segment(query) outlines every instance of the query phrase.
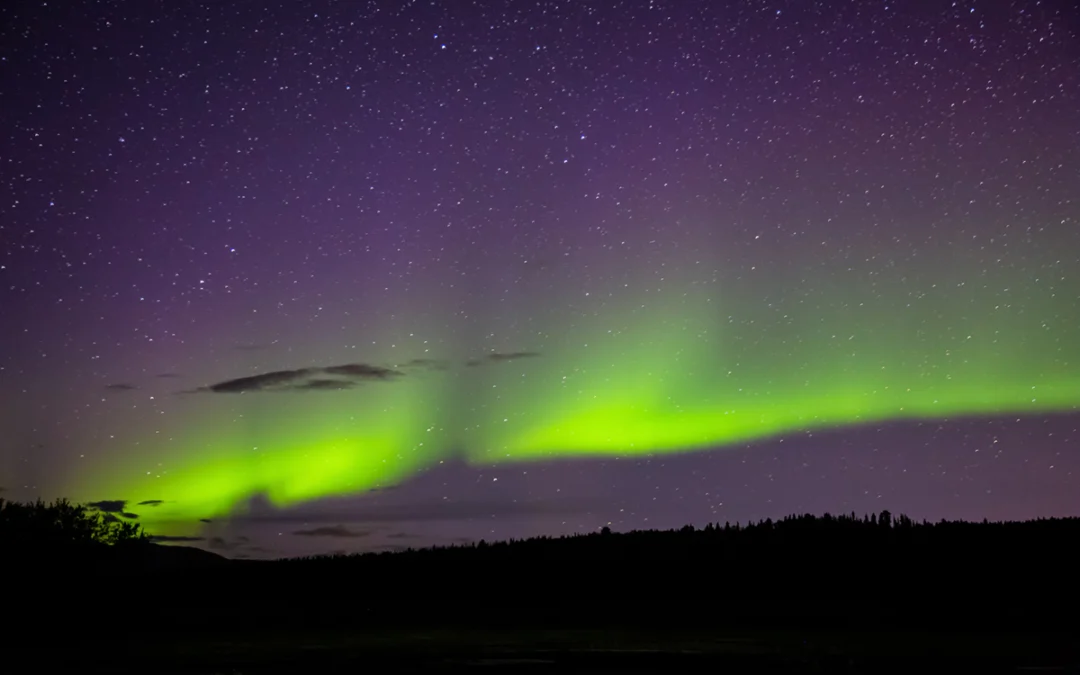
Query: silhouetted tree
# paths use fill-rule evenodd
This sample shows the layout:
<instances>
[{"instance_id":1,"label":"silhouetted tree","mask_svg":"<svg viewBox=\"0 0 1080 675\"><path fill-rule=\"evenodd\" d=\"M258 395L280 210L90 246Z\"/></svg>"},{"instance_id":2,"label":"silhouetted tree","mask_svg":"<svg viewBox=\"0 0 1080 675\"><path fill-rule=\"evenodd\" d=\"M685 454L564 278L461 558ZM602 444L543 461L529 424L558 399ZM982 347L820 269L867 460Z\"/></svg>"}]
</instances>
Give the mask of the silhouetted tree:
<instances>
[{"instance_id":1,"label":"silhouetted tree","mask_svg":"<svg viewBox=\"0 0 1080 675\"><path fill-rule=\"evenodd\" d=\"M149 541L138 524L121 520L83 505L76 505L63 498L47 504L40 499L35 502L23 503L0 499L0 543L7 549L29 556L39 553L57 553L61 549L71 551L90 551L98 547L136 544Z\"/></svg>"}]
</instances>

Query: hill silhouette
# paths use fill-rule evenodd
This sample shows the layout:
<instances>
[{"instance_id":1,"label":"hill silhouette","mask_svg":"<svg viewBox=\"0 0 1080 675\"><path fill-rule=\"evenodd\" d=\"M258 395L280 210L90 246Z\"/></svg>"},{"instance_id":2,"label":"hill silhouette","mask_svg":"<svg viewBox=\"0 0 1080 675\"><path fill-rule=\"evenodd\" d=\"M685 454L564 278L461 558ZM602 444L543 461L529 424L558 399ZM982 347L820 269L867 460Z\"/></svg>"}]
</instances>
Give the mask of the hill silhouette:
<instances>
[{"instance_id":1,"label":"hill silhouette","mask_svg":"<svg viewBox=\"0 0 1080 675\"><path fill-rule=\"evenodd\" d=\"M1058 662L1074 658L1078 579L1073 552L1080 537L1080 518L1050 518L1018 523L915 522L903 515L799 515L747 524L716 524L665 531L650 530L489 542L390 553L318 556L267 561L234 561L199 549L153 543L137 525L86 506L65 502L20 504L0 500L0 549L10 590L4 600L4 617L18 618L8 636L55 624L57 616L80 618L52 634L84 673L92 660L117 673L173 649L177 665L199 658L200 667L221 667L221 640L244 652L230 662L240 669L335 667L344 659L361 663L383 649L395 659L444 659L447 653L535 652L605 645L622 649L652 645L724 652L724 667L732 667L733 647L749 640L766 652L804 649L815 640L827 640L828 650L862 648L873 658L895 665L927 652L926 639L937 638L936 660L953 653L957 667L970 667L975 653L987 666L1054 652ZM120 632L131 646L123 650L99 650L100 632ZM302 640L313 640L327 650L316 662ZM646 662L636 658L617 667L632 670ZM657 669L671 671L672 662L660 660ZM12 643L32 649L30 638ZM759 647L782 639L783 647ZM721 666L707 660L704 671Z\"/></svg>"},{"instance_id":2,"label":"hill silhouette","mask_svg":"<svg viewBox=\"0 0 1080 675\"><path fill-rule=\"evenodd\" d=\"M93 617L95 625L123 627L124 636L148 645L165 638L201 644L222 638L264 644L301 635L368 635L393 630L397 636L453 628L486 631L524 631L531 641L543 630L600 630L613 635L635 630L680 637L731 631L764 631L771 635L824 630L956 630L1058 634L1076 622L1070 613L1079 597L1073 550L1080 539L1080 518L1057 518L1018 522L919 522L887 512L871 515L802 515L747 524L718 524L667 531L602 532L586 535L540 538L348 556L320 556L272 561L228 560L200 550L151 544L133 525L96 540L70 524L74 507L64 502L55 510L68 518L47 518L48 506L37 504L38 526L25 526L26 512L6 504L18 518L0 519L0 535L6 561L23 560L19 580L30 585L47 578L50 602L8 605L30 626L59 612ZM100 529L102 517L83 510L82 518Z\"/></svg>"},{"instance_id":3,"label":"hill silhouette","mask_svg":"<svg viewBox=\"0 0 1080 675\"><path fill-rule=\"evenodd\" d=\"M5 565L25 573L66 568L96 569L111 571L120 569L149 572L165 569L176 570L192 570L228 563L222 556L196 548L155 544L142 530L140 525L109 512L83 504L75 504L63 499L48 503L39 500L28 504L0 499L0 544L5 552Z\"/></svg>"},{"instance_id":4,"label":"hill silhouette","mask_svg":"<svg viewBox=\"0 0 1080 675\"><path fill-rule=\"evenodd\" d=\"M356 621L365 610L382 622L455 621L537 624L568 621L591 625L634 624L695 626L705 623L751 622L801 624L810 621L909 622L916 616L921 624L982 621L1030 626L1059 616L1063 601L1077 591L1077 574L1069 561L1080 536L1080 518L1045 519L1022 522L919 522L884 511L877 515L801 515L741 525L725 523L667 531L602 532L588 535L550 537L357 556L323 556L279 561L252 568L250 579L318 579L308 592L340 598L353 593L364 601L348 611ZM379 583L359 590L356 579L379 579ZM333 608L320 605L316 616L334 616Z\"/></svg>"},{"instance_id":5,"label":"hill silhouette","mask_svg":"<svg viewBox=\"0 0 1080 675\"><path fill-rule=\"evenodd\" d=\"M222 587L221 604L202 624L246 615L245 624L263 620L283 625L302 616L305 622L339 623L436 621L450 619L483 623L497 615L500 622L573 619L599 621L651 618L657 610L702 620L695 607L712 602L711 616L895 618L912 611L954 614L983 606L1004 620L1052 608L1077 581L1069 561L1080 538L1080 518L1044 519L1022 522L916 522L903 515L801 515L746 524L719 523L668 531L611 532L438 547L390 553L322 556L266 561L228 560L198 549L153 544L137 527L67 503L23 505L0 503L0 536L10 562L24 562L34 569L108 569L132 581L160 585L154 577L161 569L170 569L169 587L196 586L201 590L192 597L176 590L171 615L202 614L217 603L213 589ZM185 605L194 596L198 606Z\"/></svg>"}]
</instances>

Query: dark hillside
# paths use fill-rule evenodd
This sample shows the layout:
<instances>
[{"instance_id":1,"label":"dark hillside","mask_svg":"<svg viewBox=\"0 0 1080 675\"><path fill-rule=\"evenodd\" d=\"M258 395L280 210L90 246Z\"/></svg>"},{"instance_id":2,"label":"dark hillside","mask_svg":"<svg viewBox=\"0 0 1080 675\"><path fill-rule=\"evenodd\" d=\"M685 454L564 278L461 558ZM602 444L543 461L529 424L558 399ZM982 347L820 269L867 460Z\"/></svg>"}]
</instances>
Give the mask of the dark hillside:
<instances>
[{"instance_id":1,"label":"dark hillside","mask_svg":"<svg viewBox=\"0 0 1080 675\"><path fill-rule=\"evenodd\" d=\"M86 670L88 653L110 669L129 668L150 658L158 672L202 672L192 664L280 673L312 668L357 667L380 654L420 670L502 654L589 672L609 667L642 672L649 659L589 656L594 649L657 649L666 654L654 666L667 672L700 672L806 658L830 671L854 658L891 667L923 667L927 660L957 668L994 668L1052 656L1054 663L1075 662L1078 589L1074 550L1080 538L1080 519L1053 519L1014 523L918 523L884 513L870 517L800 516L751 524L536 539L379 554L268 561L231 561L197 549L158 547L137 536L111 543L42 535L42 548L17 527L18 546L4 545L8 576L4 609L17 648L37 644L29 638L61 616L86 625L67 633L69 650L35 658L83 655L71 662ZM129 646L122 651L98 649L102 633L123 635Z\"/></svg>"},{"instance_id":2,"label":"dark hillside","mask_svg":"<svg viewBox=\"0 0 1080 675\"><path fill-rule=\"evenodd\" d=\"M107 604L118 612L134 612L144 591L169 597L168 603L137 610L154 618L149 626L185 628L338 625L438 625L448 621L480 625L583 624L681 624L807 621L910 622L989 621L1024 624L1061 615L1078 587L1072 552L1080 538L1080 519L1054 519L1015 523L916 522L884 513L870 517L800 516L742 526L725 524L663 532L645 531L489 543L384 554L321 557L264 562L228 561L194 549L166 549L143 543L112 547L108 556L56 557L42 568L73 570L84 564L120 574L131 593L105 600L95 595L105 589L70 588L67 596L85 605Z\"/></svg>"}]
</instances>

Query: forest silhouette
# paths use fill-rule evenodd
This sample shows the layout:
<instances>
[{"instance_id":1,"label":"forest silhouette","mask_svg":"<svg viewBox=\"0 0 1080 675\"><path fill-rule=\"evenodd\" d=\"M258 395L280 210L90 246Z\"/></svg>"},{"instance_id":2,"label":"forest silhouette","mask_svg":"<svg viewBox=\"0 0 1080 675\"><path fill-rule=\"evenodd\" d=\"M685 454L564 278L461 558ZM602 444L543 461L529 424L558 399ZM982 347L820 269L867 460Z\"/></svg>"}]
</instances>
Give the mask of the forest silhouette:
<instances>
[{"instance_id":1,"label":"forest silhouette","mask_svg":"<svg viewBox=\"0 0 1080 675\"><path fill-rule=\"evenodd\" d=\"M99 511L82 504L74 504L63 498L47 504L43 500L27 503L16 502L0 498L0 542L12 560L40 562L40 558L57 555L84 559L107 555L116 547L123 549L149 540L137 523L124 520L112 514Z\"/></svg>"},{"instance_id":2,"label":"forest silhouette","mask_svg":"<svg viewBox=\"0 0 1080 675\"><path fill-rule=\"evenodd\" d=\"M1018 522L917 521L885 511L870 515L798 515L744 524L718 523L667 531L611 532L469 544L385 553L319 556L272 561L232 560L200 549L154 543L132 519L65 501L24 504L0 500L0 565L12 658L80 669L144 672L147 665L176 672L209 672L229 665L238 671L305 672L392 661L416 670L445 668L446 658L488 658L494 653L547 660L551 669L614 669L656 672L713 672L773 663L771 672L839 672L858 654L864 669L950 663L958 669L1032 663L1052 656L1054 663L1079 663L1074 630L1078 594L1073 550L1080 539L1080 518L1055 518ZM61 625L59 651L45 653L38 648L41 630ZM616 650L590 666L588 652L599 647ZM654 662L634 651L656 647Z\"/></svg>"},{"instance_id":3,"label":"forest silhouette","mask_svg":"<svg viewBox=\"0 0 1080 675\"><path fill-rule=\"evenodd\" d=\"M578 623L596 625L616 623L689 624L828 620L933 622L952 619L1036 622L1065 612L1065 598L1075 591L1074 550L1080 538L1080 518L1055 518L1016 522L917 521L885 511L870 515L795 515L745 524L717 523L668 531L599 532L586 535L534 538L372 554L319 556L271 561L230 560L195 548L153 544L137 524L69 502L20 504L0 500L0 541L7 568L25 578L48 573L57 603L120 617L135 614L153 619L134 630L203 630L289 626L488 624ZM81 583L88 572L124 585L124 593L110 585Z\"/></svg>"}]
</instances>

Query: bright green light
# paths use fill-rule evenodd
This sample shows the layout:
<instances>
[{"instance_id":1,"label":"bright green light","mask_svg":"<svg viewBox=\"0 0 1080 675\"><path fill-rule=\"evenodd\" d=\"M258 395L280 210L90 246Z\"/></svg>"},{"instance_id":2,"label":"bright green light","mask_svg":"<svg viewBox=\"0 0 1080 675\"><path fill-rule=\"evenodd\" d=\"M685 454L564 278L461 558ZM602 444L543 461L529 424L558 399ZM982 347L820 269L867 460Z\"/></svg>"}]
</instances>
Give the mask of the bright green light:
<instances>
[{"instance_id":1,"label":"bright green light","mask_svg":"<svg viewBox=\"0 0 1080 675\"><path fill-rule=\"evenodd\" d=\"M683 296L649 310L616 309L539 347L542 356L405 376L400 381L366 384L353 391L296 394L197 394L188 405L190 423L150 471L125 473L111 467L78 483L86 497L167 501L162 507L138 509L149 528L167 534L173 524L226 515L260 493L280 507L399 482L447 457L460 456L479 464L604 455L628 456L707 449L805 430L905 419L938 419L977 415L1034 414L1076 410L1080 399L1080 322L1051 322L1053 304L1028 301L1023 312L1006 313L974 294L927 298L925 310L908 293L890 306L857 288L841 304L810 296L782 311L767 303L747 303L725 311L715 300ZM131 451L127 464L145 460Z\"/></svg>"}]
</instances>

